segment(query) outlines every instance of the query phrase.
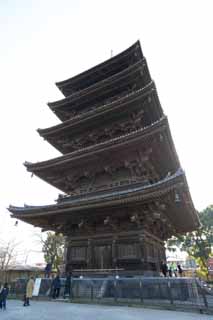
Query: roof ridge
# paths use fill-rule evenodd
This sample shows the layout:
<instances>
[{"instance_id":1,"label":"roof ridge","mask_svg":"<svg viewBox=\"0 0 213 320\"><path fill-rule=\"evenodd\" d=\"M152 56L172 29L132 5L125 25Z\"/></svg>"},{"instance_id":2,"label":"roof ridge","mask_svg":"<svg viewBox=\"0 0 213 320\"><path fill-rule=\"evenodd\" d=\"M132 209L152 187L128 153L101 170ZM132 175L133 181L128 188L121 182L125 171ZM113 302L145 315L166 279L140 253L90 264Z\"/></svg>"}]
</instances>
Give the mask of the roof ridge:
<instances>
[{"instance_id":1,"label":"roof ridge","mask_svg":"<svg viewBox=\"0 0 213 320\"><path fill-rule=\"evenodd\" d=\"M138 39L135 43L128 48L122 51L116 55L108 59L103 61L97 65L95 65L92 67L80 73L79 73L72 77L65 80L59 81L55 83L56 85L59 89L65 86L69 83L81 78L85 75L90 73L93 69L93 71L96 70L102 66L103 66L109 63L110 62L117 60L120 57L125 56L125 52L127 56L132 50L140 48L142 55L143 58L143 55L141 47L140 42Z\"/></svg>"}]
</instances>

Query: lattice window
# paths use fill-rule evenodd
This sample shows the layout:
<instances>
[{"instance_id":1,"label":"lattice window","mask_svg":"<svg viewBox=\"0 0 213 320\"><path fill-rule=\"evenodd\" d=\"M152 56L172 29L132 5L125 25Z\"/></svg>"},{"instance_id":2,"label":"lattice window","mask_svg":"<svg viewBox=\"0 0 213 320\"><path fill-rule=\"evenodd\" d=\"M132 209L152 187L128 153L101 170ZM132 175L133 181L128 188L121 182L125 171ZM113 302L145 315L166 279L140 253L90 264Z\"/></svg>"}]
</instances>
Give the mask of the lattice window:
<instances>
[{"instance_id":1,"label":"lattice window","mask_svg":"<svg viewBox=\"0 0 213 320\"><path fill-rule=\"evenodd\" d=\"M119 244L118 247L118 258L134 258L138 255L137 254L136 244Z\"/></svg>"},{"instance_id":2,"label":"lattice window","mask_svg":"<svg viewBox=\"0 0 213 320\"><path fill-rule=\"evenodd\" d=\"M71 250L71 259L74 260L85 260L86 258L87 248L85 247L72 247Z\"/></svg>"},{"instance_id":3,"label":"lattice window","mask_svg":"<svg viewBox=\"0 0 213 320\"><path fill-rule=\"evenodd\" d=\"M152 257L153 258L155 253L155 249L153 244L151 243L147 243L146 247L147 245L147 253L148 257Z\"/></svg>"}]
</instances>

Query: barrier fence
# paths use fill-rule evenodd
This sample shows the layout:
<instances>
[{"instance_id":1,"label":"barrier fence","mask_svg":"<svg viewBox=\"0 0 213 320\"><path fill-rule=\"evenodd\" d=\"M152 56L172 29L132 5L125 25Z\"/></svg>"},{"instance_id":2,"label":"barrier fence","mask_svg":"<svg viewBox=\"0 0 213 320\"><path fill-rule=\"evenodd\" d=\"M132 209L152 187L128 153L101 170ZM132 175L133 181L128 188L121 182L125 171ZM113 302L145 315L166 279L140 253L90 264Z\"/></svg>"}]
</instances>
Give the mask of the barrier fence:
<instances>
[{"instance_id":1,"label":"barrier fence","mask_svg":"<svg viewBox=\"0 0 213 320\"><path fill-rule=\"evenodd\" d=\"M65 279L61 278L61 286L59 299L67 299L74 302L84 302L107 303L131 305L141 305L188 309L197 309L201 311L213 311L213 293L211 289L204 287L200 281L194 278L173 278L151 277L134 277L130 278L124 277L111 276L104 278L89 278L84 277L76 278L71 278L70 284L65 287ZM39 281L38 298L42 299L51 299L53 294L53 289L51 285L52 281L49 279L44 278ZM10 285L10 296L14 298L20 298L24 296L26 285L26 280L20 279Z\"/></svg>"}]
</instances>

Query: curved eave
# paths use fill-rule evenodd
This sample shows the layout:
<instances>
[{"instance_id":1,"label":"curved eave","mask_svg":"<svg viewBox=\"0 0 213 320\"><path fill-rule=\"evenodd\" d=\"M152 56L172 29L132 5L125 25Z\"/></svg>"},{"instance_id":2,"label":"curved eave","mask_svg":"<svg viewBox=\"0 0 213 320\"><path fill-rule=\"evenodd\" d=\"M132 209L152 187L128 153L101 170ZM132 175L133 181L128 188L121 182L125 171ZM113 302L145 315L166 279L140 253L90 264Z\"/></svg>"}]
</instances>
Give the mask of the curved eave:
<instances>
[{"instance_id":1,"label":"curved eave","mask_svg":"<svg viewBox=\"0 0 213 320\"><path fill-rule=\"evenodd\" d=\"M146 65L147 67L146 61L144 58L136 63L116 74L108 78L102 80L96 83L95 84L74 93L63 99L58 100L53 102L48 102L48 105L53 111L63 106L69 105L70 104L75 101L75 102L87 96L92 94L96 94L96 92L106 86L115 83L113 82L121 81L131 74L133 74L144 67Z\"/></svg>"},{"instance_id":2,"label":"curved eave","mask_svg":"<svg viewBox=\"0 0 213 320\"><path fill-rule=\"evenodd\" d=\"M73 197L68 198L66 201L52 205L42 206L29 206L21 207L9 206L8 210L12 213L12 217L20 219L26 222L32 223L36 218L54 215L66 214L69 215L76 211L115 206L131 205L131 203L145 203L162 197L172 191L185 192L188 197L189 192L184 173L180 168L175 174L151 185L145 186L133 185L129 186L124 190L120 190L117 187L116 192L112 190L85 196ZM182 232L185 228L185 232L194 230L199 227L199 219L190 197L189 201L182 203L182 207L187 213L189 220L187 227L183 226ZM183 219L184 218L184 214L181 209L177 209Z\"/></svg>"},{"instance_id":3,"label":"curved eave","mask_svg":"<svg viewBox=\"0 0 213 320\"><path fill-rule=\"evenodd\" d=\"M24 164L28 171L32 172L39 175L39 171L45 170L46 169L50 169L56 166L57 167L72 162L79 162L83 158L87 158L91 155L94 155L98 153L102 153L105 150L113 150L119 146L125 146L136 142L149 137L149 136L166 130L170 144L172 148L172 152L174 152L174 161L178 164L175 166L180 167L179 162L171 136L170 132L167 118L164 116L158 121L147 127L133 132L98 144L83 148L59 157L45 161L40 162L36 163L25 162Z\"/></svg>"},{"instance_id":4,"label":"curved eave","mask_svg":"<svg viewBox=\"0 0 213 320\"><path fill-rule=\"evenodd\" d=\"M130 59L128 58L137 51L139 57L143 58L142 50L141 49L140 42L138 41L130 47L119 54L85 71L75 76L63 81L56 82L56 86L64 93L64 88L65 90L67 86L71 86L84 79L89 76L91 76L95 73L104 68L108 67L112 64L117 63L123 58L126 57L126 59Z\"/></svg>"},{"instance_id":5,"label":"curved eave","mask_svg":"<svg viewBox=\"0 0 213 320\"><path fill-rule=\"evenodd\" d=\"M47 128L43 129L39 129L37 130L40 135L44 138L46 139L47 137L55 134L59 134L68 129L72 129L73 127L81 125L82 123L90 121L90 120L95 118L96 119L103 116L111 111L113 111L113 112L119 108L123 107L141 99L152 93L153 91L157 91L156 90L153 80L148 85L143 88L129 94L125 96L110 103L104 105L94 110L91 110L76 117L65 121L57 125ZM159 106L159 113L162 115L163 112L160 103Z\"/></svg>"},{"instance_id":6,"label":"curved eave","mask_svg":"<svg viewBox=\"0 0 213 320\"><path fill-rule=\"evenodd\" d=\"M151 185L141 186L136 185L136 186L133 185L125 190L120 191L119 189L124 189L121 187L116 189L116 191L111 190L109 191L96 192L95 194L69 197L64 202L63 200L57 204L40 206L24 205L24 207L19 207L10 205L8 209L15 217L19 217L27 215L32 218L35 214L38 216L42 216L50 213L55 214L60 212L60 210L80 210L81 204L82 202L82 207L86 202L86 207L91 203L110 201L116 199L120 200L127 197L131 198L132 195L136 195L141 192L147 195L152 195L151 191L159 191L163 192L163 188L167 186L171 186L175 187L177 182L181 179L182 180L185 175L182 169L179 169L175 174L165 178L158 182Z\"/></svg>"}]
</instances>

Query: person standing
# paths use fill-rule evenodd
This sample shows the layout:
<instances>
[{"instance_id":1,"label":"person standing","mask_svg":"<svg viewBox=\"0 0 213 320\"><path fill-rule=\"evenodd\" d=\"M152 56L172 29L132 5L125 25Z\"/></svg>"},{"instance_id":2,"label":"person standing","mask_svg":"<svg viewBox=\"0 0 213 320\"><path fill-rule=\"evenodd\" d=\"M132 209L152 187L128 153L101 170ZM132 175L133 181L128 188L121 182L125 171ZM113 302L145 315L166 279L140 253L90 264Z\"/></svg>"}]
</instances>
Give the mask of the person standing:
<instances>
[{"instance_id":1,"label":"person standing","mask_svg":"<svg viewBox=\"0 0 213 320\"><path fill-rule=\"evenodd\" d=\"M171 266L172 276L174 274L175 277L177 277L177 264L174 262L172 262Z\"/></svg>"},{"instance_id":2,"label":"person standing","mask_svg":"<svg viewBox=\"0 0 213 320\"><path fill-rule=\"evenodd\" d=\"M177 265L179 275L181 278L183 274L183 270L180 264Z\"/></svg>"},{"instance_id":3,"label":"person standing","mask_svg":"<svg viewBox=\"0 0 213 320\"><path fill-rule=\"evenodd\" d=\"M161 264L160 269L161 267L161 272L163 273L164 277L167 277L168 269L167 265L165 261L162 261Z\"/></svg>"},{"instance_id":4,"label":"person standing","mask_svg":"<svg viewBox=\"0 0 213 320\"><path fill-rule=\"evenodd\" d=\"M53 293L52 298L55 299L59 297L61 285L61 281L59 275L57 275L53 280L52 286L53 288Z\"/></svg>"},{"instance_id":5,"label":"person standing","mask_svg":"<svg viewBox=\"0 0 213 320\"><path fill-rule=\"evenodd\" d=\"M25 296L24 305L22 306L30 306L30 300L32 297L34 286L34 280L32 276L28 281L27 284L26 288L26 292Z\"/></svg>"},{"instance_id":6,"label":"person standing","mask_svg":"<svg viewBox=\"0 0 213 320\"><path fill-rule=\"evenodd\" d=\"M170 277L174 276L172 274L172 265L173 264L169 263L168 268L169 277Z\"/></svg>"},{"instance_id":7,"label":"person standing","mask_svg":"<svg viewBox=\"0 0 213 320\"><path fill-rule=\"evenodd\" d=\"M64 299L68 296L70 299L71 295L71 286L72 276L72 272L69 272L66 277L65 284L64 293L63 297Z\"/></svg>"},{"instance_id":8,"label":"person standing","mask_svg":"<svg viewBox=\"0 0 213 320\"><path fill-rule=\"evenodd\" d=\"M6 303L7 297L9 292L8 285L6 282L2 288L1 287L0 294L0 309L6 310Z\"/></svg>"}]
</instances>

